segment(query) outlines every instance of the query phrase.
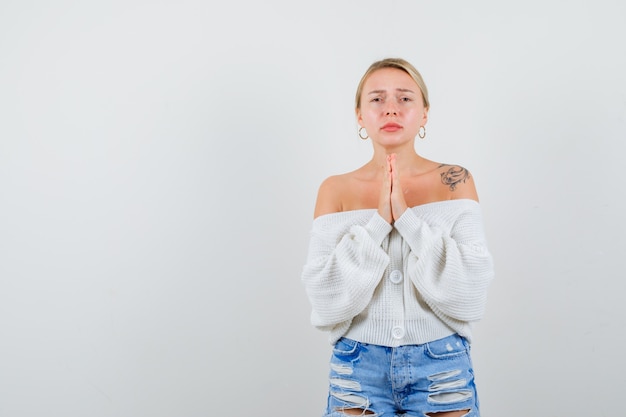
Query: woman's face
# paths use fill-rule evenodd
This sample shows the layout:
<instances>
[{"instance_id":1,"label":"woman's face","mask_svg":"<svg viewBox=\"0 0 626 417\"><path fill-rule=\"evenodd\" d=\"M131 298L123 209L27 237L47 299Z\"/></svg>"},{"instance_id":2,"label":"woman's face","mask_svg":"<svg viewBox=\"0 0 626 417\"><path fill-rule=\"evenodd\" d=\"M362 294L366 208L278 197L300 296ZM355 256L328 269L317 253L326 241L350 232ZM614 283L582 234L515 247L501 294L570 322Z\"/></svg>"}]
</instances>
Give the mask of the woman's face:
<instances>
[{"instance_id":1,"label":"woman's face","mask_svg":"<svg viewBox=\"0 0 626 417\"><path fill-rule=\"evenodd\" d=\"M369 137L375 142L384 145L398 145L408 141L413 141L419 130L420 126L425 126L427 119L427 111L424 107L421 91L413 79L405 72L399 69L391 68L384 68L371 73L364 84L361 96L360 107L357 111L357 119L360 126L365 127Z\"/></svg>"}]
</instances>

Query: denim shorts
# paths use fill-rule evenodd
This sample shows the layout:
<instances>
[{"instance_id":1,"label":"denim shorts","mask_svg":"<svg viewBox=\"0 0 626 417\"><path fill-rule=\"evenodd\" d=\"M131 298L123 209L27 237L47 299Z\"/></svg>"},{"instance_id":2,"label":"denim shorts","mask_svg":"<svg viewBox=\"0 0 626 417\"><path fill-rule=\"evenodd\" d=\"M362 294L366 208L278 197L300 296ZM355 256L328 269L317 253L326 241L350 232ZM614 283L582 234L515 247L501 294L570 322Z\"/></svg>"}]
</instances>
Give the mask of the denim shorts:
<instances>
[{"instance_id":1,"label":"denim shorts","mask_svg":"<svg viewBox=\"0 0 626 417\"><path fill-rule=\"evenodd\" d=\"M361 411L361 415L369 417L423 417L430 413L465 410L470 410L464 416L479 417L478 401L470 355L470 346L466 339L456 334L421 345L409 345L397 347L388 347L363 343L342 337L335 345L331 358L328 402L325 417L345 417L343 410Z\"/></svg>"}]
</instances>

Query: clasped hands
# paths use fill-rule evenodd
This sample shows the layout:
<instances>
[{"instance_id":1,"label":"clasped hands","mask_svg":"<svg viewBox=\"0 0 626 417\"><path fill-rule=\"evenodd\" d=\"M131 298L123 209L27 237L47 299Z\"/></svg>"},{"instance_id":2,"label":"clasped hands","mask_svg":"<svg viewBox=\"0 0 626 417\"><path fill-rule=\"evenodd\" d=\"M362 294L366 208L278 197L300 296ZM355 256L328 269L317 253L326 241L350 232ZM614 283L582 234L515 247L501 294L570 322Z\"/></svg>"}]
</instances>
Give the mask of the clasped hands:
<instances>
[{"instance_id":1,"label":"clasped hands","mask_svg":"<svg viewBox=\"0 0 626 417\"><path fill-rule=\"evenodd\" d=\"M404 212L408 208L401 185L399 173L396 166L396 154L389 154L386 159L386 165L383 177L381 193L379 199L378 212L381 217L386 220L389 224L393 224Z\"/></svg>"}]
</instances>

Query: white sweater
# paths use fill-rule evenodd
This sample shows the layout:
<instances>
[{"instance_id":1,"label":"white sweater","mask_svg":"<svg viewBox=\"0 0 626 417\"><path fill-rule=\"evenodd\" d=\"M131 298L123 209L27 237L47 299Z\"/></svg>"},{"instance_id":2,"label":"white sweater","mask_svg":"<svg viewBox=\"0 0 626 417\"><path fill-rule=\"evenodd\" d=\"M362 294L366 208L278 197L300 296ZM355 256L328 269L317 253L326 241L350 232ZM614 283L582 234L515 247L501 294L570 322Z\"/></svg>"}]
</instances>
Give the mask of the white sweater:
<instances>
[{"instance_id":1,"label":"white sweater","mask_svg":"<svg viewBox=\"0 0 626 417\"><path fill-rule=\"evenodd\" d=\"M408 209L392 226L379 215L376 209L364 209L321 215L313 221L308 257L302 273L302 279L312 306L311 321L315 327L329 332L329 340L332 345L343 336L366 343L388 346L421 344L457 333L471 341L471 323L480 319L484 312L488 286L493 277L493 262L486 245L479 203L473 200L462 199L429 203Z\"/></svg>"}]
</instances>

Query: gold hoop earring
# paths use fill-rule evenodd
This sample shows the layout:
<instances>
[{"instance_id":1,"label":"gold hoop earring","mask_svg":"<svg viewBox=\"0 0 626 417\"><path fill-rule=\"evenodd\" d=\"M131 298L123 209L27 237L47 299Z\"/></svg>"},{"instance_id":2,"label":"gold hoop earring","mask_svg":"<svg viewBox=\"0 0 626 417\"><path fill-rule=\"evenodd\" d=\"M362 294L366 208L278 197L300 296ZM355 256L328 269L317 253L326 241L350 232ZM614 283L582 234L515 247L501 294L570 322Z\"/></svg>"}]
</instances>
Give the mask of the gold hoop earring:
<instances>
[{"instance_id":1,"label":"gold hoop earring","mask_svg":"<svg viewBox=\"0 0 626 417\"><path fill-rule=\"evenodd\" d=\"M364 127L360 127L358 130L358 136L363 140L367 140L369 137ZM362 132L365 131L365 136L362 135Z\"/></svg>"},{"instance_id":2,"label":"gold hoop earring","mask_svg":"<svg viewBox=\"0 0 626 417\"><path fill-rule=\"evenodd\" d=\"M422 139L424 139L426 135L426 130L424 126L420 126L419 133L418 131L418 136Z\"/></svg>"}]
</instances>

